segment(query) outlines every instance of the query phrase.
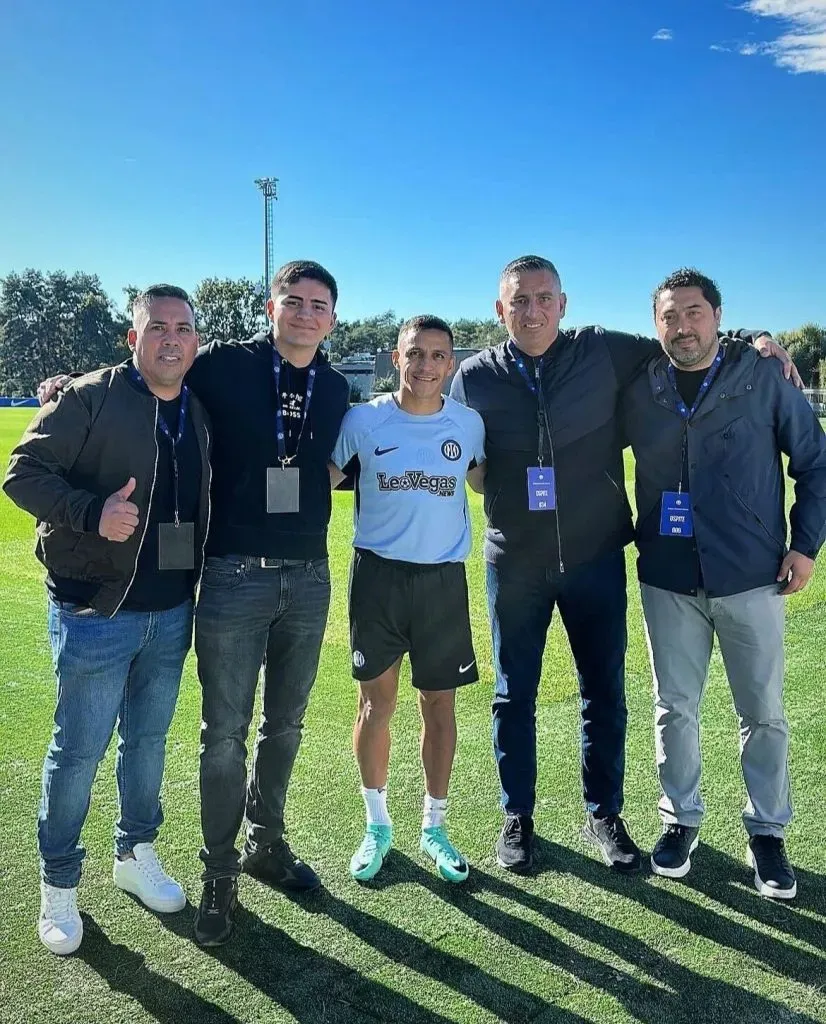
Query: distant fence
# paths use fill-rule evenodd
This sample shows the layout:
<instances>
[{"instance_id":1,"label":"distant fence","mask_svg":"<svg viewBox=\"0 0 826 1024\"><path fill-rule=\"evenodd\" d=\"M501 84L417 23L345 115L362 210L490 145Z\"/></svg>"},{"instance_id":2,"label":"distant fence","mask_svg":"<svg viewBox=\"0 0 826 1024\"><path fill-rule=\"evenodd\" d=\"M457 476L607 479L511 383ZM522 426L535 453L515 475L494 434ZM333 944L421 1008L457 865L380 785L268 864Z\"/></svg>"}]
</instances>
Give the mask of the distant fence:
<instances>
[{"instance_id":1,"label":"distant fence","mask_svg":"<svg viewBox=\"0 0 826 1024\"><path fill-rule=\"evenodd\" d=\"M818 388L816 389L804 389L804 393L817 414L822 417L826 417L826 388Z\"/></svg>"},{"instance_id":2,"label":"distant fence","mask_svg":"<svg viewBox=\"0 0 826 1024\"><path fill-rule=\"evenodd\" d=\"M13 398L0 396L0 407L37 407L39 404L36 397L26 398Z\"/></svg>"}]
</instances>

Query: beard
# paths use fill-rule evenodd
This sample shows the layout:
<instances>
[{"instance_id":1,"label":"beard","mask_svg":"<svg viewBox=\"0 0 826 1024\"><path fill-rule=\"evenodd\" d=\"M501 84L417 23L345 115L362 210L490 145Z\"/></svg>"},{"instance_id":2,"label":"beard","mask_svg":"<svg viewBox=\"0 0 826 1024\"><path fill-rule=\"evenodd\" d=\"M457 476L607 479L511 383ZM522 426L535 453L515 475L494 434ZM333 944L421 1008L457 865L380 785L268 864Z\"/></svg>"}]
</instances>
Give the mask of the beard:
<instances>
[{"instance_id":1,"label":"beard","mask_svg":"<svg viewBox=\"0 0 826 1024\"><path fill-rule=\"evenodd\" d=\"M690 369L703 361L710 355L717 337L705 341L694 334L673 339L665 346L667 353L674 363L681 368Z\"/></svg>"}]
</instances>

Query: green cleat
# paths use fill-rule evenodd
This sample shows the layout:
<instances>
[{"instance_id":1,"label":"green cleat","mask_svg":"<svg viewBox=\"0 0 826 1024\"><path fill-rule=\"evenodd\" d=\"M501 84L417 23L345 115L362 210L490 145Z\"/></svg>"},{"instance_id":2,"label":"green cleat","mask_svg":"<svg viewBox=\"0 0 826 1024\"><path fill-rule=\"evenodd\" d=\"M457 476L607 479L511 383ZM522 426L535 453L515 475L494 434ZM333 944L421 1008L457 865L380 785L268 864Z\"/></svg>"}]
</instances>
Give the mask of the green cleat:
<instances>
[{"instance_id":1,"label":"green cleat","mask_svg":"<svg viewBox=\"0 0 826 1024\"><path fill-rule=\"evenodd\" d=\"M469 866L465 859L451 843L443 826L429 828L422 829L420 844L421 849L435 864L439 874L447 881L454 883L464 882L469 876Z\"/></svg>"},{"instance_id":2,"label":"green cleat","mask_svg":"<svg viewBox=\"0 0 826 1024\"><path fill-rule=\"evenodd\" d=\"M374 878L382 867L385 858L391 847L393 831L392 825L368 824L361 845L351 859L350 864L350 874L356 881L368 881Z\"/></svg>"}]
</instances>

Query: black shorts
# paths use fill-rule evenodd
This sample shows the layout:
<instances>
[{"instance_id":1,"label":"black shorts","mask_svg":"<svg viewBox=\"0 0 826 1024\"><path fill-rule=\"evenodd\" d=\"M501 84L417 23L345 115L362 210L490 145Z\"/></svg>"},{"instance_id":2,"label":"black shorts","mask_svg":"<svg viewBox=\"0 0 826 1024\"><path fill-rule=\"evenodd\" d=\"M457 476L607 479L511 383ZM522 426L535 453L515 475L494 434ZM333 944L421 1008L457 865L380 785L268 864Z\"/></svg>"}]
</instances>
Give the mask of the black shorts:
<instances>
[{"instance_id":1,"label":"black shorts","mask_svg":"<svg viewBox=\"0 0 826 1024\"><path fill-rule=\"evenodd\" d=\"M464 563L419 564L386 559L364 549L355 549L351 572L349 596L350 631L353 677L362 682L374 680L406 653L410 656L413 686L423 690L446 690L479 680L471 634L466 577Z\"/></svg>"}]
</instances>

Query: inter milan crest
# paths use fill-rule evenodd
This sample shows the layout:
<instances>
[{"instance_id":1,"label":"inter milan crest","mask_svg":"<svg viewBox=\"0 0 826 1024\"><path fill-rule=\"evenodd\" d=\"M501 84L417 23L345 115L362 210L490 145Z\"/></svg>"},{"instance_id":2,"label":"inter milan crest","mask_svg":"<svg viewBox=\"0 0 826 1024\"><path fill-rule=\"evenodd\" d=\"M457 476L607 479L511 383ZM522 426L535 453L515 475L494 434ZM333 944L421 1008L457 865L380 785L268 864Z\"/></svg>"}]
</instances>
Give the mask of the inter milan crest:
<instances>
[{"instance_id":1,"label":"inter milan crest","mask_svg":"<svg viewBox=\"0 0 826 1024\"><path fill-rule=\"evenodd\" d=\"M461 446L456 440L449 439L444 441L441 447L442 456L450 461L457 461L461 458L462 452Z\"/></svg>"}]
</instances>

